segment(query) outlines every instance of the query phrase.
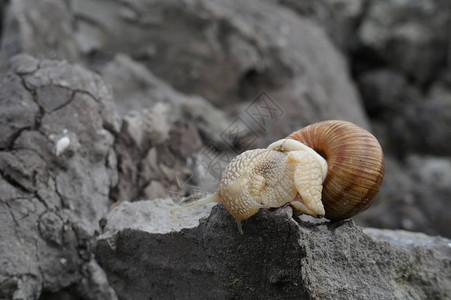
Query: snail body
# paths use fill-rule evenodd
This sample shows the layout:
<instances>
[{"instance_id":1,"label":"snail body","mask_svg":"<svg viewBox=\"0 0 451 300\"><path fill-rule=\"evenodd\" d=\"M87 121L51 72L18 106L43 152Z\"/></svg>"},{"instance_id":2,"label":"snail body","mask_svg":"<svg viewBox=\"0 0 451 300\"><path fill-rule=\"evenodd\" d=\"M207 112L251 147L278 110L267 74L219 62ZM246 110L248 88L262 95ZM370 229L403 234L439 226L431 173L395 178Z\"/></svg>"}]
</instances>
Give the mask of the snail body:
<instances>
[{"instance_id":1,"label":"snail body","mask_svg":"<svg viewBox=\"0 0 451 300\"><path fill-rule=\"evenodd\" d=\"M286 139L279 140L269 145L267 149L255 149L244 152L233 159L225 169L217 191L200 202L179 209L191 207L211 202L221 202L236 220L241 234L241 221L249 218L261 208L274 208L289 204L294 208L295 214L307 214L320 218L324 216L331 220L339 220L348 218L370 207L382 183L384 172L384 160L382 150L377 140L372 134L352 123L343 121L325 121L310 125L289 135Z\"/></svg>"},{"instance_id":2,"label":"snail body","mask_svg":"<svg viewBox=\"0 0 451 300\"><path fill-rule=\"evenodd\" d=\"M216 194L223 204L236 220L243 220L247 219L253 215L261 208L279 207L293 200L296 196L297 191L294 184L293 173L293 165L288 162L288 155L285 153L264 149L255 149L243 153L232 160L225 169Z\"/></svg>"}]
</instances>

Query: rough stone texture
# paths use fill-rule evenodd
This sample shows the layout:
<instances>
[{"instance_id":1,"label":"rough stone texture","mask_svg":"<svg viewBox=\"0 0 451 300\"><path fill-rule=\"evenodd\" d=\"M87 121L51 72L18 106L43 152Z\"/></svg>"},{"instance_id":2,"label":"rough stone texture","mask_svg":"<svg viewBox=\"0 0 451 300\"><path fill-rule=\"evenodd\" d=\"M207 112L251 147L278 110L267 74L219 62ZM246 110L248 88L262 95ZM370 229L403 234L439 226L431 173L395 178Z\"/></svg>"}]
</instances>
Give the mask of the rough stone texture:
<instances>
[{"instance_id":1,"label":"rough stone texture","mask_svg":"<svg viewBox=\"0 0 451 300\"><path fill-rule=\"evenodd\" d=\"M176 186L178 178L192 178L192 172L187 159L202 147L202 141L195 126L186 121L172 122L173 113L169 105L158 102L150 110L133 111L124 117L121 130L115 144L115 150L118 156L118 162L119 179L110 196L117 201L144 199L152 199L167 196L169 190L182 194L186 194L185 187L181 186Z\"/></svg>"},{"instance_id":2,"label":"rough stone texture","mask_svg":"<svg viewBox=\"0 0 451 300\"><path fill-rule=\"evenodd\" d=\"M72 294L82 296L86 299L114 299L115 295L107 283L105 275L93 258L90 250L93 236L99 219L106 213L109 202L109 190L117 182L116 156L112 148L119 121L113 112L111 95L100 77L79 67L56 61L38 61L28 55L15 56L11 62L13 69L5 77L0 86L0 191L0 221L2 228L0 235L0 299L37 299L41 293L49 294L66 289ZM65 136L70 138L70 144L60 155L56 155L56 142Z\"/></svg>"},{"instance_id":3,"label":"rough stone texture","mask_svg":"<svg viewBox=\"0 0 451 300\"><path fill-rule=\"evenodd\" d=\"M434 235L440 235L451 238L449 212L451 205L449 198L451 191L450 183L451 179L451 159L427 156L410 155L403 164L391 157L386 157L386 176L381 189L373 206L362 214L356 217L358 223L370 226L384 228L400 228L408 230L419 231Z\"/></svg>"},{"instance_id":4,"label":"rough stone texture","mask_svg":"<svg viewBox=\"0 0 451 300\"><path fill-rule=\"evenodd\" d=\"M216 188L222 166L243 149L262 147L307 123L326 118L348 119L366 127L368 123L347 70L351 70L372 121L371 126L388 154L387 165L387 177L375 205L356 219L366 225L414 230L451 237L449 214L451 94L451 54L450 5L448 0L347 0L292 1L288 0L245 1L195 0L180 1L102 0L0 0L2 16L0 73L6 72L7 58L20 52L75 61L96 71L113 87L116 109L112 105L110 92L97 75L63 62L41 61L22 55L10 61L12 70L0 85L0 222L0 298L73 299L109 299L114 297L102 270L90 254L92 237L111 200L155 199L170 194L180 201L188 197L196 198ZM336 266L335 261L343 262L342 256L357 249L335 244L338 259L310 261L309 257L324 257L322 248L302 235L309 245L300 247L295 234L286 239L302 251L301 260L316 269L305 274L302 287L291 285L296 272L272 246L257 253L257 265L248 268L254 273L269 275L261 297L293 291L305 296L325 298L341 293L335 282L349 295L343 277L355 283L354 273L344 274L334 281L321 277L327 287L316 288L326 265ZM210 254L217 250L230 253L223 243L245 247L224 237L241 238L229 217L230 231L205 234L210 248L199 247L197 223L187 231L203 256L179 274L210 272L219 260ZM409 275L414 268L404 266L414 258L404 256L404 260L384 263L401 268L391 272L393 286L402 285L400 298L439 298L448 296L448 286L435 294L423 287L423 264L418 262L419 274ZM245 278L250 272L238 278L219 278L215 282L231 299L252 286ZM382 230L377 238L396 240L414 239L424 247L424 239L435 243L439 240ZM287 264L288 275L268 267L259 257L266 259L269 251L276 253L279 262ZM302 229L334 234L342 227L301 224ZM271 111L262 106L270 95L278 115L275 122L267 123ZM56 156L56 143L65 135L72 141L62 154ZM360 261L355 270L380 274L370 261ZM151 212L138 221L142 225L149 218L166 218ZM169 218L181 226L181 212ZM258 231L248 221L246 234ZM109 218L108 226L123 217L118 209L114 222ZM380 295L381 286L376 281L373 294ZM113 111L117 109L123 118L122 125ZM337 51L335 45L345 53L347 60ZM261 289L262 282L251 282ZM197 291L194 284L189 296ZM252 101L259 94L261 102ZM211 280L209 274L199 279ZM126 269L134 275L136 270Z\"/></svg>"},{"instance_id":5,"label":"rough stone texture","mask_svg":"<svg viewBox=\"0 0 451 300\"><path fill-rule=\"evenodd\" d=\"M166 196L170 193L175 193L181 197L186 196L194 189L213 191L216 187L218 178L212 178L206 163L202 166L196 159L195 153L199 151L203 152L203 142L208 143L214 142L221 149L226 148L222 135L231 135L230 123L225 114L203 98L198 96L188 96L176 91L166 83L155 76L140 63L132 60L128 55L116 55L114 60L98 70L113 88L116 104L119 110L124 116L121 132L116 142L115 149L119 157L119 182L110 196L119 201L142 199L151 199Z\"/></svg>"},{"instance_id":6,"label":"rough stone texture","mask_svg":"<svg viewBox=\"0 0 451 300\"><path fill-rule=\"evenodd\" d=\"M383 69L365 73L360 78L359 83L365 103L370 115L375 118L375 131L383 142L384 149L399 156L403 156L410 152L425 153L443 156L451 154L451 145L444 141L451 140L451 134L449 127L451 120L451 86L447 81L446 77L432 86L425 92L421 91L418 87L408 83L408 79L400 73L387 69Z\"/></svg>"},{"instance_id":7,"label":"rough stone texture","mask_svg":"<svg viewBox=\"0 0 451 300\"><path fill-rule=\"evenodd\" d=\"M104 66L98 68L98 70L107 83L111 85L113 90L116 106L119 112L124 115L133 110L137 110L148 109L156 103L161 102L166 103L171 105L172 116L175 121L183 121L188 120L196 125L206 140L219 142L219 136L228 126L230 122L226 117L225 114L203 98L195 95L189 96L176 91L169 84L158 78L142 64L132 59L125 54L115 55L114 60Z\"/></svg>"},{"instance_id":8,"label":"rough stone texture","mask_svg":"<svg viewBox=\"0 0 451 300\"><path fill-rule=\"evenodd\" d=\"M406 106L419 105L421 102L421 93L408 83L408 79L401 73L388 68L385 68L367 72L361 75L358 82L366 108L370 116L380 117L382 115L391 113L392 114L401 112Z\"/></svg>"},{"instance_id":9,"label":"rough stone texture","mask_svg":"<svg viewBox=\"0 0 451 300\"><path fill-rule=\"evenodd\" d=\"M332 41L347 54L355 70L386 66L411 78L423 85L435 80L446 66L450 37L449 23L451 18L451 8L449 1L443 0L424 1L418 0L385 0L381 1L361 0L321 0L317 1L295 0L270 0L292 9L302 16L314 20L325 29Z\"/></svg>"},{"instance_id":10,"label":"rough stone texture","mask_svg":"<svg viewBox=\"0 0 451 300\"><path fill-rule=\"evenodd\" d=\"M392 131L392 140L397 140L404 146L407 151L425 153L443 156L449 156L451 152L451 146L448 142L451 138L451 132L448 127L451 123L451 86L446 87L445 85L439 83L431 87L424 102L417 106L413 105L404 111L401 117L395 125L396 130Z\"/></svg>"},{"instance_id":11,"label":"rough stone texture","mask_svg":"<svg viewBox=\"0 0 451 300\"><path fill-rule=\"evenodd\" d=\"M96 51L105 55L125 53L142 62L157 75L183 92L202 96L219 106L225 107L229 110L238 111L242 108L239 103L253 100L263 90L267 90L282 108L285 114L272 134L282 136L306 123L322 119L336 118L349 120L368 128L368 124L355 90L350 81L347 68L342 57L328 40L323 31L316 25L281 6L263 0L257 4L253 1L155 1L151 4L140 1L96 1L77 0L71 2L73 11L80 23L78 34L99 40Z\"/></svg>"},{"instance_id":12,"label":"rough stone texture","mask_svg":"<svg viewBox=\"0 0 451 300\"><path fill-rule=\"evenodd\" d=\"M8 59L17 54L22 53L27 53L40 58L63 59L67 59L71 61L76 61L80 55L75 40L72 16L66 2L59 0L43 0L39 1L29 0L11 0L7 9L7 12L2 33L0 61L0 66L2 73L5 71Z\"/></svg>"},{"instance_id":13,"label":"rough stone texture","mask_svg":"<svg viewBox=\"0 0 451 300\"><path fill-rule=\"evenodd\" d=\"M99 238L94 251L98 260L105 270L119 297L125 299L170 298L251 298L257 296L266 298L331 299L443 299L451 297L451 240L395 231L368 230L368 235L351 221L315 224L293 220L291 208L287 207L274 211L263 210L244 223L244 235L239 235L235 222L228 212L218 203L208 217L208 208L198 208L197 213L180 212L170 216L169 209L174 206L169 198L117 206L103 221L104 233ZM197 224L197 217L206 217Z\"/></svg>"},{"instance_id":14,"label":"rough stone texture","mask_svg":"<svg viewBox=\"0 0 451 300\"><path fill-rule=\"evenodd\" d=\"M451 20L451 6L449 1L438 0L430 1L389 0L379 1L355 0L351 1L333 0L307 1L273 0L278 3L294 10L301 15L315 20L328 31L329 37L347 53L354 77L359 85L366 109L372 120L372 129L383 142L384 149L401 157L412 152L449 156L451 149L445 141L449 139L449 110L450 88L443 84L449 73L449 46L451 42L450 28Z\"/></svg>"},{"instance_id":15,"label":"rough stone texture","mask_svg":"<svg viewBox=\"0 0 451 300\"><path fill-rule=\"evenodd\" d=\"M351 50L357 46L358 42L356 31L370 1L368 0L320 0L316 1L302 0L271 0L292 9L302 16L307 17L314 20L325 29L332 41L334 41L336 45L344 51Z\"/></svg>"},{"instance_id":16,"label":"rough stone texture","mask_svg":"<svg viewBox=\"0 0 451 300\"><path fill-rule=\"evenodd\" d=\"M409 0L385 0L381 1L372 1L359 29L358 35L362 44L391 65L404 72L409 76L422 83L430 82L445 65L447 53L447 45L449 38L449 27L451 7L449 1L443 0L424 1L418 0L413 1Z\"/></svg>"},{"instance_id":17,"label":"rough stone texture","mask_svg":"<svg viewBox=\"0 0 451 300\"><path fill-rule=\"evenodd\" d=\"M172 88L159 79L154 75L142 64L132 59L127 55L123 54L115 55L114 60L104 66L100 67L99 71L106 82L111 85L113 92L116 106L121 115L125 115L131 111L150 107L157 102L173 102L178 92L172 90Z\"/></svg>"},{"instance_id":18,"label":"rough stone texture","mask_svg":"<svg viewBox=\"0 0 451 300\"><path fill-rule=\"evenodd\" d=\"M378 241L384 241L388 242L394 246L409 247L422 246L428 249L433 250L437 254L445 256L449 256L451 246L449 242L449 239L438 236L430 236L423 233L406 231L404 230L387 230L375 228L363 228L364 233L368 234L374 239Z\"/></svg>"}]
</instances>

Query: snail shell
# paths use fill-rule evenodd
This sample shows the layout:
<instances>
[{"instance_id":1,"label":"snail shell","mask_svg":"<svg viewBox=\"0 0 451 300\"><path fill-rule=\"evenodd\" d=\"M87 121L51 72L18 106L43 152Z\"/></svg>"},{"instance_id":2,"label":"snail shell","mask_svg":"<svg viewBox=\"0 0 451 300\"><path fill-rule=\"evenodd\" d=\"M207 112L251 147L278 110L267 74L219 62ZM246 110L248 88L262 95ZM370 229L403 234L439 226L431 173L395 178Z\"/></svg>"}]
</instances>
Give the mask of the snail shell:
<instances>
[{"instance_id":1,"label":"snail shell","mask_svg":"<svg viewBox=\"0 0 451 300\"><path fill-rule=\"evenodd\" d=\"M303 143L314 150L326 159L328 166L327 176L323 184L322 199L325 211L325 217L331 220L340 220L349 218L365 210L374 202L374 198L379 190L383 180L385 168L383 152L379 143L373 135L364 129L350 122L335 120L330 120L312 124L291 134L286 138L296 140Z\"/></svg>"},{"instance_id":2,"label":"snail shell","mask_svg":"<svg viewBox=\"0 0 451 300\"><path fill-rule=\"evenodd\" d=\"M375 137L363 128L346 121L325 121L310 125L289 135L286 139L279 140L269 145L267 149L256 149L247 151L234 158L225 169L217 191L204 199L191 205L175 209L170 212L212 202L221 202L236 220L241 234L241 221L249 218L262 208L280 207L289 203L294 209L296 214L304 213L317 217L325 217L331 220L339 220L351 217L364 210L370 206L382 183L385 169L382 149Z\"/></svg>"}]
</instances>

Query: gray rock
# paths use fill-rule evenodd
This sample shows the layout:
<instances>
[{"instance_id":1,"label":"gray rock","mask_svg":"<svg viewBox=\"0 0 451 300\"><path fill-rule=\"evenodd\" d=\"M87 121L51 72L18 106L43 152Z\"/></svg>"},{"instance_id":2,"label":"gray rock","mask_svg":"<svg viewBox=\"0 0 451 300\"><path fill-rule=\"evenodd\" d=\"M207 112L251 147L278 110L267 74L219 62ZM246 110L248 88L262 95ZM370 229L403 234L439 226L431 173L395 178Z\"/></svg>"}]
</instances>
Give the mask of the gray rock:
<instances>
[{"instance_id":1,"label":"gray rock","mask_svg":"<svg viewBox=\"0 0 451 300\"><path fill-rule=\"evenodd\" d=\"M172 126L171 109L169 106L162 103L157 103L151 110L133 111L123 118L121 131L115 144L115 150L119 158L119 162L118 166L119 174L118 182L111 195L115 199L119 201L136 199L150 182L151 179L159 179L163 177L162 173L159 166L161 159L157 162L156 145L169 144L169 132ZM153 157L149 156L153 148Z\"/></svg>"},{"instance_id":2,"label":"gray rock","mask_svg":"<svg viewBox=\"0 0 451 300\"><path fill-rule=\"evenodd\" d=\"M193 153L201 149L203 145L200 137L198 132L196 128L192 123L186 121L184 122L177 122L173 129L171 133L170 145L170 149L180 157L185 158L189 157Z\"/></svg>"},{"instance_id":3,"label":"gray rock","mask_svg":"<svg viewBox=\"0 0 451 300\"><path fill-rule=\"evenodd\" d=\"M116 142L115 149L119 157L119 182L112 192L111 196L118 201L144 199L152 199L168 195L168 191L175 193L180 196L186 196L190 190L199 186L200 179L212 178L208 171L203 175L195 169L194 154L203 147L201 136L207 141L213 141L218 145L224 148L224 142L220 136L228 132L229 121L223 113L202 97L196 96L188 96L178 92L153 74L140 63L133 60L127 55L117 55L113 61L98 70L112 86L119 112L125 114L122 125L121 132ZM208 191L216 187L216 181Z\"/></svg>"},{"instance_id":4,"label":"gray rock","mask_svg":"<svg viewBox=\"0 0 451 300\"><path fill-rule=\"evenodd\" d=\"M294 10L299 14L314 20L324 28L333 42L340 48L345 51L352 50L357 44L357 38L355 34L358 28L358 26L366 10L369 0L322 0L316 1L300 0L271 0Z\"/></svg>"},{"instance_id":5,"label":"gray rock","mask_svg":"<svg viewBox=\"0 0 451 300\"><path fill-rule=\"evenodd\" d=\"M397 113L405 107L409 105L411 106L417 102L419 102L420 97L420 93L411 93L410 98L407 89L415 90L407 83L407 78L400 73L389 69L378 69L362 74L359 78L359 85L366 108L368 112L371 116L380 116L392 113Z\"/></svg>"},{"instance_id":6,"label":"gray rock","mask_svg":"<svg viewBox=\"0 0 451 300\"><path fill-rule=\"evenodd\" d=\"M114 137L117 133L118 119L113 112L111 94L98 75L64 62L36 60L29 56L23 55L14 58L11 64L14 68L4 78L0 87L0 111L3 115L0 124L0 207L0 222L4 227L0 234L0 299L37 299L42 294L48 295L69 289L74 289L70 294L88 299L115 299L115 294L108 285L104 274L95 261L90 251L93 236L100 218L106 213L109 203L109 189L117 183L117 172L113 147ZM63 138L71 142L62 145L57 143Z\"/></svg>"},{"instance_id":7,"label":"gray rock","mask_svg":"<svg viewBox=\"0 0 451 300\"><path fill-rule=\"evenodd\" d=\"M157 233L160 234L166 234L180 231L185 228L195 228L199 226L201 218L209 215L212 208L215 204L208 204L203 206L199 206L198 209L187 209L171 214L170 210L176 208L177 204L171 198L160 198L152 200L145 200L133 202L125 201L119 205L115 206L101 222L103 235L99 239L109 239L119 232L126 228L131 229Z\"/></svg>"},{"instance_id":8,"label":"gray rock","mask_svg":"<svg viewBox=\"0 0 451 300\"><path fill-rule=\"evenodd\" d=\"M423 247L428 250L432 250L437 255L449 256L451 249L451 245L449 239L438 236L430 236L423 233L415 232L411 232L403 230L386 230L375 228L364 228L363 231L374 239L378 241L384 241L388 242L392 245L406 248L411 247L419 246Z\"/></svg>"},{"instance_id":9,"label":"gray rock","mask_svg":"<svg viewBox=\"0 0 451 300\"><path fill-rule=\"evenodd\" d=\"M169 93L177 94L169 86L159 79L153 74L142 64L133 60L128 56L124 54L117 54L114 59L103 66L99 68L99 72L107 83L111 86L113 91L115 104L118 111L121 115L125 115L134 110L138 111L142 109L148 109L158 102L167 102L171 103L171 99L175 97Z\"/></svg>"},{"instance_id":10,"label":"gray rock","mask_svg":"<svg viewBox=\"0 0 451 300\"><path fill-rule=\"evenodd\" d=\"M6 148L11 146L18 133L24 130L31 128L35 126L36 118L39 112L39 107L34 101L32 96L23 84L20 77L13 74L8 74L3 80L0 91L0 98L2 102L2 110L0 110L0 148ZM11 89L4 89L7 85Z\"/></svg>"},{"instance_id":11,"label":"gray rock","mask_svg":"<svg viewBox=\"0 0 451 300\"><path fill-rule=\"evenodd\" d=\"M170 216L169 210L175 206L169 198L156 201L128 203L116 207L104 220L104 232L99 238L94 250L100 263L107 273L110 282L120 298L129 299L168 298L252 298L257 296L271 299L291 297L303 299L443 299L451 296L451 272L449 268L451 256L451 240L423 236L417 240L417 235L408 235L396 231L368 230L368 235L351 221L315 224L293 220L291 208L287 207L273 211L263 210L244 223L244 235L239 234L234 220L221 204L216 205L209 216L209 207L180 211Z\"/></svg>"},{"instance_id":12,"label":"gray rock","mask_svg":"<svg viewBox=\"0 0 451 300\"><path fill-rule=\"evenodd\" d=\"M412 192L415 198L415 203L423 213L432 225L428 228L422 229L419 225L415 224L415 230L421 231L434 234L440 234L447 237L451 237L450 227L451 223L446 213L451 207L448 199L451 192L451 188L449 184L451 177L451 158L447 157L419 156L414 155L407 157L408 171L411 173L413 185ZM434 199L434 201L428 201L428 199ZM411 221L415 222L415 218Z\"/></svg>"},{"instance_id":13,"label":"gray rock","mask_svg":"<svg viewBox=\"0 0 451 300\"><path fill-rule=\"evenodd\" d=\"M75 40L73 28L74 21L66 2L58 0L45 0L41 1L25 0L11 0L6 10L4 26L2 32L0 63L1 68L5 71L6 64L11 57L20 53L27 53L40 58L61 59L67 59L73 62L79 58L79 52Z\"/></svg>"},{"instance_id":14,"label":"gray rock","mask_svg":"<svg viewBox=\"0 0 451 300\"><path fill-rule=\"evenodd\" d=\"M370 49L377 55L394 67L400 70L421 83L427 83L433 80L439 70L445 66L447 51L447 44L449 39L448 32L450 17L450 9L449 2L445 0L424 1L418 0L414 1L404 0L396 1L385 0L381 1L371 1L368 10L359 29L358 35L362 45Z\"/></svg>"},{"instance_id":15,"label":"gray rock","mask_svg":"<svg viewBox=\"0 0 451 300\"><path fill-rule=\"evenodd\" d=\"M451 133L448 129L451 123L451 89L440 83L431 87L429 92L420 103L405 108L405 109L394 122L390 136L393 144L397 143L402 147L410 152L444 156L448 156L451 152L451 145L445 142L451 138Z\"/></svg>"},{"instance_id":16,"label":"gray rock","mask_svg":"<svg viewBox=\"0 0 451 300\"><path fill-rule=\"evenodd\" d=\"M126 134L130 136L136 146L141 149L149 148L149 142L154 145L160 144L168 140L172 122L172 114L170 106L163 103L158 103L153 106L151 110L133 111L124 117L122 127Z\"/></svg>"},{"instance_id":17,"label":"gray rock","mask_svg":"<svg viewBox=\"0 0 451 300\"><path fill-rule=\"evenodd\" d=\"M188 167L188 160L192 158L195 152L201 149L203 145L196 127L188 122L173 122L173 113L171 107L167 104L158 101L151 109L139 111L133 111L124 117L121 130L115 144L115 150L119 159L118 167L119 173L118 183L111 192L110 196L117 201L131 201L141 199L152 199L168 195L171 185L177 181L177 177L183 174L192 177L192 172ZM178 192L184 186L180 186L173 190ZM185 192L180 191L183 195Z\"/></svg>"},{"instance_id":18,"label":"gray rock","mask_svg":"<svg viewBox=\"0 0 451 300\"><path fill-rule=\"evenodd\" d=\"M451 123L451 85L444 82L439 82L432 86L423 104L417 108L417 116L408 115L408 120L409 124L413 124L412 129L418 132L421 140L416 142L419 144L418 148L422 150L422 152L444 156L451 156L451 146L448 142L451 138L451 132L448 130Z\"/></svg>"},{"instance_id":19,"label":"gray rock","mask_svg":"<svg viewBox=\"0 0 451 300\"><path fill-rule=\"evenodd\" d=\"M367 72L361 75L358 82L361 89L363 98L370 114L380 124L375 126L376 135L383 141L384 149L399 156L404 156L409 153L420 153L447 156L451 153L451 144L444 142L451 139L449 128L451 121L451 86L447 82L446 75L424 92L419 87L409 83L405 75L390 69L381 69Z\"/></svg>"},{"instance_id":20,"label":"gray rock","mask_svg":"<svg viewBox=\"0 0 451 300\"><path fill-rule=\"evenodd\" d=\"M399 162L390 156L386 156L386 175L383 184L375 202L371 208L356 217L357 222L363 225L384 228L401 229L424 232L433 235L440 235L450 238L451 234L450 228L451 224L448 211L451 209L449 201L451 173L451 159L443 157L409 155L404 163Z\"/></svg>"},{"instance_id":21,"label":"gray rock","mask_svg":"<svg viewBox=\"0 0 451 300\"><path fill-rule=\"evenodd\" d=\"M99 40L97 51L107 57L120 53L125 53L145 64L152 72L184 93L200 95L220 107L226 108L233 113L240 112L243 101L247 105L265 89L284 111L284 117L277 120L277 127L270 135L280 137L305 124L322 119L346 119L368 128L368 123L351 80L343 57L338 53L322 30L315 24L279 5L265 1L257 5L252 1L186 1L157 1L150 4L140 1L94 1L79 0L71 1L73 12L78 18L78 24L89 23L79 27L78 34L89 36L88 40L94 39Z\"/></svg>"},{"instance_id":22,"label":"gray rock","mask_svg":"<svg viewBox=\"0 0 451 300\"><path fill-rule=\"evenodd\" d=\"M228 126L230 122L227 118L226 115L202 97L185 95L177 91L164 81L156 76L141 63L135 61L125 54L120 54L115 56L114 60L99 69L103 77L112 87L115 98L116 106L120 114L125 115L134 110L139 111L143 109L149 109L158 102L165 103L171 105L172 116L174 120L183 121L187 119L196 125L196 126L208 140L219 141L219 136Z\"/></svg>"}]
</instances>

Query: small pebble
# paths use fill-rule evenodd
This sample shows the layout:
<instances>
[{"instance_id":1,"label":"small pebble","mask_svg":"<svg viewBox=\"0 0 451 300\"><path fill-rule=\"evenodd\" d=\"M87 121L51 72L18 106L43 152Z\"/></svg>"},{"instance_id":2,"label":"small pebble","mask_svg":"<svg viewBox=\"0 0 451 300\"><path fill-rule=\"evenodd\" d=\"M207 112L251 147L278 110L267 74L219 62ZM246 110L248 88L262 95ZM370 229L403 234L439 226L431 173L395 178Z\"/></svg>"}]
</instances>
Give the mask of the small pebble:
<instances>
[{"instance_id":1,"label":"small pebble","mask_svg":"<svg viewBox=\"0 0 451 300\"><path fill-rule=\"evenodd\" d=\"M56 156L58 156L64 152L69 146L70 145L70 141L69 137L65 136L57 141L56 146Z\"/></svg>"}]
</instances>

